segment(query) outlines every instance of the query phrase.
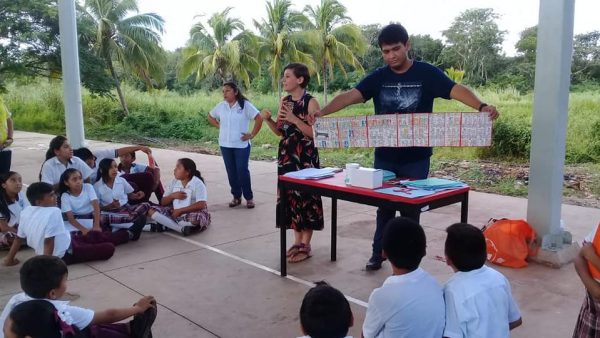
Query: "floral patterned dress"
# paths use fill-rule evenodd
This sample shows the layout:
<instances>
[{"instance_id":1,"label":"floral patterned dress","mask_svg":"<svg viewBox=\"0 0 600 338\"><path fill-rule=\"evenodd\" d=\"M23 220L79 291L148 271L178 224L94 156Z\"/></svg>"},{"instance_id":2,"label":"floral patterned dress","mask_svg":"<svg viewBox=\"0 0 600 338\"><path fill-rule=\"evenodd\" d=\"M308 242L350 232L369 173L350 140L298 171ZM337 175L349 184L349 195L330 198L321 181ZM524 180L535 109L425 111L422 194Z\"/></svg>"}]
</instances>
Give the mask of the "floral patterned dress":
<instances>
[{"instance_id":1,"label":"floral patterned dress","mask_svg":"<svg viewBox=\"0 0 600 338\"><path fill-rule=\"evenodd\" d=\"M320 196L292 190L286 191L288 207L284 210L281 200L281 192L278 187L277 197L276 224L278 228L282 226L298 231L305 230L323 230L324 222L322 201ZM315 146L312 138L306 136L295 125L278 123L278 127L283 136L279 143L278 158L278 176L291 172L307 168L320 168L318 151ZM289 95L285 100L293 102L293 113L303 121L307 123L309 101L313 98L310 94L304 94L300 100L294 102Z\"/></svg>"}]
</instances>

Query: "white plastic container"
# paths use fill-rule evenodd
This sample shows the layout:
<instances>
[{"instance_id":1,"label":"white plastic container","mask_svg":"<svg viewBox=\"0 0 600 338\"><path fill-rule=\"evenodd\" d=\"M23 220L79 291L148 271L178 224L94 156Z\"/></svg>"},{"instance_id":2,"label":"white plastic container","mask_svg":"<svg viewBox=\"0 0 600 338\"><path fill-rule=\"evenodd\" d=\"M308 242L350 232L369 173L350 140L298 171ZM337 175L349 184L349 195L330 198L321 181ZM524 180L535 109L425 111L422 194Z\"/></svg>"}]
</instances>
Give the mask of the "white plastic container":
<instances>
[{"instance_id":1,"label":"white plastic container","mask_svg":"<svg viewBox=\"0 0 600 338\"><path fill-rule=\"evenodd\" d=\"M345 180L345 184L347 185L351 185L352 177L352 173L356 170L360 168L360 165L357 163L347 163L346 166L345 175L346 173Z\"/></svg>"},{"instance_id":2,"label":"white plastic container","mask_svg":"<svg viewBox=\"0 0 600 338\"><path fill-rule=\"evenodd\" d=\"M379 169L367 168L360 168L352 171L351 180L351 185L370 189L376 189L382 187L383 183L383 170Z\"/></svg>"}]
</instances>

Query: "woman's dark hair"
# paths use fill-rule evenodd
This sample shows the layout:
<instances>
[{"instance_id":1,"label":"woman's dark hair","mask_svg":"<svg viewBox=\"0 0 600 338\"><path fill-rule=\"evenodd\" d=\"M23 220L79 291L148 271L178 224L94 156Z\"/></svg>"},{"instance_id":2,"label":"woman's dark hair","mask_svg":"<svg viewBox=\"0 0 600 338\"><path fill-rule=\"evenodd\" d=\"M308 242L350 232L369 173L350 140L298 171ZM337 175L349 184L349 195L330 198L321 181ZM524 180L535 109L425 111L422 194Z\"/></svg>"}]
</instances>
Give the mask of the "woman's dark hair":
<instances>
[{"instance_id":1,"label":"woman's dark hair","mask_svg":"<svg viewBox=\"0 0 600 338\"><path fill-rule=\"evenodd\" d=\"M244 107L245 102L247 99L242 93L238 86L233 82L226 82L222 85L225 86L227 86L234 90L236 99L241 108L243 109Z\"/></svg>"},{"instance_id":2,"label":"woman's dark hair","mask_svg":"<svg viewBox=\"0 0 600 338\"><path fill-rule=\"evenodd\" d=\"M58 189L59 197L64 193L69 191L69 187L66 185L66 181L68 181L73 174L78 173L82 176L81 172L77 169L73 168L68 168L61 174L58 186Z\"/></svg>"},{"instance_id":3,"label":"woman's dark hair","mask_svg":"<svg viewBox=\"0 0 600 338\"><path fill-rule=\"evenodd\" d=\"M108 158L104 158L106 159L102 159L98 165L98 170L96 178L96 181L99 181L101 178L104 183L108 182L109 176L109 171L111 167L113 162L116 160Z\"/></svg>"},{"instance_id":4,"label":"woman's dark hair","mask_svg":"<svg viewBox=\"0 0 600 338\"><path fill-rule=\"evenodd\" d=\"M0 177L0 213L6 218L8 223L8 221L12 213L8 207L9 203L7 194L5 190L1 185L5 183L9 178L18 173L13 171L9 171L9 172L1 174Z\"/></svg>"},{"instance_id":5,"label":"woman's dark hair","mask_svg":"<svg viewBox=\"0 0 600 338\"><path fill-rule=\"evenodd\" d=\"M67 140L66 136L58 135L51 140L49 145L49 149L47 150L45 159L46 161L50 159L55 156L55 151L59 150L62 146Z\"/></svg>"},{"instance_id":6,"label":"woman's dark hair","mask_svg":"<svg viewBox=\"0 0 600 338\"><path fill-rule=\"evenodd\" d=\"M72 338L83 337L77 328L63 322L59 316L55 306L51 303L45 300L36 299L24 302L19 304L13 308L9 315L13 325L8 329L20 338L30 337L37 338L55 338L70 337Z\"/></svg>"},{"instance_id":7,"label":"woman's dark hair","mask_svg":"<svg viewBox=\"0 0 600 338\"><path fill-rule=\"evenodd\" d=\"M305 88L306 88L310 80L310 75L307 66L301 63L290 63L285 67L283 71L285 72L285 70L289 69L293 71L295 77L299 78L302 77L303 79L302 84L301 82L300 87Z\"/></svg>"},{"instance_id":8,"label":"woman's dark hair","mask_svg":"<svg viewBox=\"0 0 600 338\"><path fill-rule=\"evenodd\" d=\"M198 178L204 182L204 180L202 176L201 175L200 171L198 171L196 165L194 161L188 158L182 158L178 160L178 161L189 174L190 175L190 179L194 176L198 177Z\"/></svg>"}]
</instances>

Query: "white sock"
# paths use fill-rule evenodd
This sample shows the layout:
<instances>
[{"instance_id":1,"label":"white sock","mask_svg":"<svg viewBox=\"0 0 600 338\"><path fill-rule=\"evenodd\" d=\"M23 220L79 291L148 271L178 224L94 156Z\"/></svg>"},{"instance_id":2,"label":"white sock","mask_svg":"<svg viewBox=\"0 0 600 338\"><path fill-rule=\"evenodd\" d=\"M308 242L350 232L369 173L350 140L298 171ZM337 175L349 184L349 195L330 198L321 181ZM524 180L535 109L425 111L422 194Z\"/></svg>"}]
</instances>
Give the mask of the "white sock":
<instances>
[{"instance_id":1,"label":"white sock","mask_svg":"<svg viewBox=\"0 0 600 338\"><path fill-rule=\"evenodd\" d=\"M147 224L143 227L142 231L149 232L151 232L151 224Z\"/></svg>"},{"instance_id":2,"label":"white sock","mask_svg":"<svg viewBox=\"0 0 600 338\"><path fill-rule=\"evenodd\" d=\"M169 217L162 214L158 212L154 212L152 216L150 217L153 219L157 222L170 229L174 230L178 232L181 232L182 226L180 225L175 221Z\"/></svg>"},{"instance_id":3,"label":"white sock","mask_svg":"<svg viewBox=\"0 0 600 338\"><path fill-rule=\"evenodd\" d=\"M178 221L180 222L176 222L182 227L187 226L194 227L195 225L190 222L186 221Z\"/></svg>"}]
</instances>

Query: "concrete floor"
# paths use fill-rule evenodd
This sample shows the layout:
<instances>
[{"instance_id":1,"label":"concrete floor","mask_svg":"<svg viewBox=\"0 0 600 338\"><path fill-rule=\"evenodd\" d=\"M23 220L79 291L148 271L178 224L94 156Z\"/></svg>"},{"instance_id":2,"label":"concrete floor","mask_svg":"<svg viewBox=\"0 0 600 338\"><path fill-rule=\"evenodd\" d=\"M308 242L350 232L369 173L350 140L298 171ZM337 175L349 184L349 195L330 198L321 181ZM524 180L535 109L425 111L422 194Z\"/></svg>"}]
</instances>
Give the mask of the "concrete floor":
<instances>
[{"instance_id":1,"label":"concrete floor","mask_svg":"<svg viewBox=\"0 0 600 338\"><path fill-rule=\"evenodd\" d=\"M275 163L253 161L250 165L257 207L252 210L243 208L231 209L227 206L230 196L223 163L221 157L160 149L153 151L163 170L163 182L170 182L176 158L189 157L196 162L206 180L213 223L207 231L185 238L173 233L144 233L140 241L118 247L114 257L107 261L70 266L68 290L82 295L74 304L97 309L130 305L142 295L153 294L159 302L159 314L153 329L154 337L300 337L298 314L301 301L310 281L325 280L353 299L352 306L356 323L349 333L358 338L365 313L364 304L373 288L379 287L391 271L387 262L379 272L367 273L363 266L370 254L375 215L375 208L346 202L339 202L338 262L329 262L329 227L314 236L313 243L313 257L306 262L288 266L289 278L279 278L279 235L274 226L276 169ZM523 315L523 326L513 331L512 337L566 337L571 335L584 294L584 289L570 264L558 270L533 264L521 270L495 267L508 277ZM428 251L422 265L443 284L451 275L451 269L434 257L443 256L444 228L459 220L460 208L456 205L423 214L421 220L428 238ZM472 192L470 200L470 223L482 226L491 217L525 218L527 199ZM16 131L12 169L22 174L25 183L35 182L51 136ZM600 221L600 209L563 205L562 216L577 241L581 239ZM0 268L0 305L4 305L13 294L20 291L18 273L20 266ZM116 144L89 141L90 148L97 149L121 146ZM25 249L17 255L23 261L33 253ZM324 200L327 221L330 201ZM144 155L138 155L139 161L145 162Z\"/></svg>"}]
</instances>

